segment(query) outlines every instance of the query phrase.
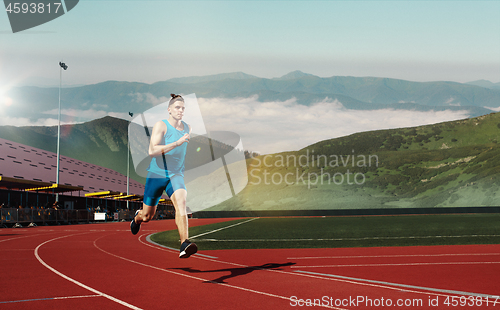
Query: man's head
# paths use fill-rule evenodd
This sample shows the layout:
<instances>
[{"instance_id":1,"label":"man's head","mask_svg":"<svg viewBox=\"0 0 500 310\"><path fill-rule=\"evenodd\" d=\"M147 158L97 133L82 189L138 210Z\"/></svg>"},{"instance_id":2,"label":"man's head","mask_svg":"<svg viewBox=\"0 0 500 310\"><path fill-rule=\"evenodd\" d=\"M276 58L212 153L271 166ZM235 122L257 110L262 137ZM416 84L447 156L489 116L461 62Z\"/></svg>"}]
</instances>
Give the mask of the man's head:
<instances>
[{"instance_id":1,"label":"man's head","mask_svg":"<svg viewBox=\"0 0 500 310\"><path fill-rule=\"evenodd\" d=\"M171 99L169 102L168 113L169 111L170 116L177 120L179 120L183 118L185 108L184 101L184 99L179 95L171 94Z\"/></svg>"},{"instance_id":2,"label":"man's head","mask_svg":"<svg viewBox=\"0 0 500 310\"><path fill-rule=\"evenodd\" d=\"M169 102L169 107L173 104L178 101L180 101L184 102L184 100L180 95L172 94L171 93L171 98Z\"/></svg>"}]
</instances>

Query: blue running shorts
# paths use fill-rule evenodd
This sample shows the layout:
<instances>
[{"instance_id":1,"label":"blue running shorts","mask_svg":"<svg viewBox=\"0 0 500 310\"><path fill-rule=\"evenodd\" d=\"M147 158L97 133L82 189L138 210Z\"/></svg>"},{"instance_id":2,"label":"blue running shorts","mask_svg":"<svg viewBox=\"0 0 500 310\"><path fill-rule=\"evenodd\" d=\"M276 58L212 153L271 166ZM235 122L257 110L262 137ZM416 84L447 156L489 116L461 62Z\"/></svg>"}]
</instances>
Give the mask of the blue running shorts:
<instances>
[{"instance_id":1,"label":"blue running shorts","mask_svg":"<svg viewBox=\"0 0 500 310\"><path fill-rule=\"evenodd\" d=\"M172 177L160 176L157 174L152 172L148 172L146 181L144 194L143 203L149 206L156 206L161 198L164 190L170 198L174 192L179 189L186 189L184 182L184 177L181 175L173 175Z\"/></svg>"}]
</instances>

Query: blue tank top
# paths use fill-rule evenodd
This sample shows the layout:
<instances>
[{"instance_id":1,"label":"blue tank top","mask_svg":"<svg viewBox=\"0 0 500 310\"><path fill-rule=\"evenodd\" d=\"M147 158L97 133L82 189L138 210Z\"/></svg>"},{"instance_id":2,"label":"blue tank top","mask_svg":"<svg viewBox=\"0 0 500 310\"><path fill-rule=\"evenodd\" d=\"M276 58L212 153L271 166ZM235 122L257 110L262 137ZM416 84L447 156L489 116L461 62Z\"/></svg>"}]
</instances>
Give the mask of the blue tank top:
<instances>
[{"instance_id":1,"label":"blue tank top","mask_svg":"<svg viewBox=\"0 0 500 310\"><path fill-rule=\"evenodd\" d=\"M184 165L187 147L187 143L183 143L183 144L171 150L164 155L153 157L147 171L155 173L162 177L166 176L171 177L175 175L184 175ZM172 126L167 120L163 120L167 127L166 133L164 137L163 145L174 143L187 133L189 133L189 126L182 120L183 130L179 130Z\"/></svg>"}]
</instances>

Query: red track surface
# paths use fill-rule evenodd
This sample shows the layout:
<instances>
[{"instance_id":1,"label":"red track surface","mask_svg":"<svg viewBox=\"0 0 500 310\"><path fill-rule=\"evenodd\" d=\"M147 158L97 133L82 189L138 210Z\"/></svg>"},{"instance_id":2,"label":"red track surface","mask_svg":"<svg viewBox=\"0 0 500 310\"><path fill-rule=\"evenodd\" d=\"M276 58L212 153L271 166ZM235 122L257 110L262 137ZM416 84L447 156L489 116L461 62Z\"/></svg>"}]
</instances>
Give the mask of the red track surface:
<instances>
[{"instance_id":1,"label":"red track surface","mask_svg":"<svg viewBox=\"0 0 500 310\"><path fill-rule=\"evenodd\" d=\"M2 273L0 309L167 309L171 308L194 309L283 309L306 308L316 301L317 306L338 309L500 309L500 299L484 297L500 295L500 245L367 248L317 249L235 250L203 251L187 260L178 259L178 251L166 249L146 241L146 236L152 233L175 228L173 219L147 223L136 237L131 234L128 223L118 223L9 229L0 229L0 257ZM462 299L467 305L461 308L459 298L449 299L450 305L444 303L448 296L460 296L471 293L483 294L473 301ZM196 219L189 221L192 227L231 219ZM438 306L428 305L437 298ZM403 303L414 304L408 307Z\"/></svg>"}]
</instances>

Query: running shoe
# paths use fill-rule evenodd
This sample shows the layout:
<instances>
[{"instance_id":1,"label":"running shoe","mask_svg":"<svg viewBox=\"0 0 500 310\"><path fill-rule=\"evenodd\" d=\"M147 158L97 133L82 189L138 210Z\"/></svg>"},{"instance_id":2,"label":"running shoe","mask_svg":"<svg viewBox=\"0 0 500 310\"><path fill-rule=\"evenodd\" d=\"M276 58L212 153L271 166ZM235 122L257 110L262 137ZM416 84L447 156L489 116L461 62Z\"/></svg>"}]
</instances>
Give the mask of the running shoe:
<instances>
[{"instance_id":1,"label":"running shoe","mask_svg":"<svg viewBox=\"0 0 500 310\"><path fill-rule=\"evenodd\" d=\"M196 253L198 249L196 244L191 242L190 241L186 239L181 245L179 257L182 258L187 258Z\"/></svg>"},{"instance_id":2,"label":"running shoe","mask_svg":"<svg viewBox=\"0 0 500 310\"><path fill-rule=\"evenodd\" d=\"M139 232L140 228L140 224L138 224L135 222L135 218L138 214L140 210L137 210L130 224L131 231L133 235L135 235Z\"/></svg>"}]
</instances>

